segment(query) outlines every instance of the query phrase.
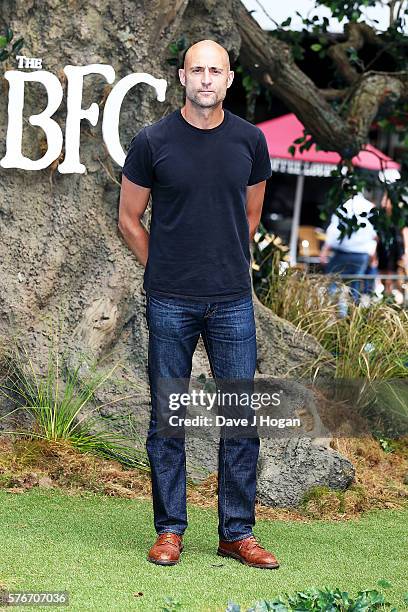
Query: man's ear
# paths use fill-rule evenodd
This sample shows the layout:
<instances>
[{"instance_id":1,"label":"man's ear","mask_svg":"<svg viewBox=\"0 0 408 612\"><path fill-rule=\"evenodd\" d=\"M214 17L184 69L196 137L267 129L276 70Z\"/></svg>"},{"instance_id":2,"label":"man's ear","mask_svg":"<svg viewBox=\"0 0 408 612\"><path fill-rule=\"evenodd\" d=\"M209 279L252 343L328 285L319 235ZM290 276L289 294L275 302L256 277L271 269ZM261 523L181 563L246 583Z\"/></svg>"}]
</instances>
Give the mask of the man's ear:
<instances>
[{"instance_id":1,"label":"man's ear","mask_svg":"<svg viewBox=\"0 0 408 612\"><path fill-rule=\"evenodd\" d=\"M183 69L179 69L178 72L179 78L182 85L185 86L185 70Z\"/></svg>"},{"instance_id":2,"label":"man's ear","mask_svg":"<svg viewBox=\"0 0 408 612\"><path fill-rule=\"evenodd\" d=\"M228 89L231 85L233 81L234 77L234 71L229 71L228 76L227 83L227 87Z\"/></svg>"}]
</instances>

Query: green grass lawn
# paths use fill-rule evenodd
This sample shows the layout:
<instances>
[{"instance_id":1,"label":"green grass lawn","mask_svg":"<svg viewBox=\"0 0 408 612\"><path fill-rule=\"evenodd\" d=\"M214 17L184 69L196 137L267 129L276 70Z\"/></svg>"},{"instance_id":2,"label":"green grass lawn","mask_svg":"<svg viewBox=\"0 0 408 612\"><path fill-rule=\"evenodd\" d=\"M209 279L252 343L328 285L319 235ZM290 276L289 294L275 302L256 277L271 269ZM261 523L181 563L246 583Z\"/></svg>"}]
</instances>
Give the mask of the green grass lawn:
<instances>
[{"instance_id":1,"label":"green grass lawn","mask_svg":"<svg viewBox=\"0 0 408 612\"><path fill-rule=\"evenodd\" d=\"M264 545L271 549L282 563L279 570L264 570L247 567L236 561L217 556L217 515L215 511L188 506L189 525L184 538L185 548L178 565L169 567L156 566L146 560L147 553L155 538L150 502L106 497L101 495L67 496L56 490L34 488L22 494L0 492L0 581L11 590L68 590L70 595L69 611L160 610L167 595L179 600L186 611L224 611L229 599L239 603L243 610L256 600L311 587L338 587L356 596L358 590L375 588L378 580L384 578L393 584L387 591L388 600L400 610L404 610L403 595L408 589L408 546L407 537L408 509L401 511L372 511L358 521L308 523L258 520L254 531ZM37 610L58 609L43 606Z\"/></svg>"}]
</instances>

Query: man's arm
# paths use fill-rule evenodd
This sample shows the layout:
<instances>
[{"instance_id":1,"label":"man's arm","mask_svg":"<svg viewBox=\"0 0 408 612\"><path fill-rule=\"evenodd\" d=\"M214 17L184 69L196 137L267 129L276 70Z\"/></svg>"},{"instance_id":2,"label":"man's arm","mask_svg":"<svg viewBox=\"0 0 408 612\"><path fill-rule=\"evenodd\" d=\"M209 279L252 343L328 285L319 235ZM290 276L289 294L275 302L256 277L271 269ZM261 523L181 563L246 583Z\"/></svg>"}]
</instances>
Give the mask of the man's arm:
<instances>
[{"instance_id":1,"label":"man's arm","mask_svg":"<svg viewBox=\"0 0 408 612\"><path fill-rule=\"evenodd\" d=\"M338 242L337 238L339 233L338 226L338 222L339 218L334 214L332 215L330 223L325 232L325 241L321 248L319 259L321 264L327 264L329 260L329 256L332 249L336 246Z\"/></svg>"},{"instance_id":2,"label":"man's arm","mask_svg":"<svg viewBox=\"0 0 408 612\"><path fill-rule=\"evenodd\" d=\"M137 185L128 179L122 173L122 178L120 198L118 227L128 245L133 252L140 263L145 267L148 259L148 252L149 234L141 222L141 219L147 207L150 195L151 189Z\"/></svg>"},{"instance_id":3,"label":"man's arm","mask_svg":"<svg viewBox=\"0 0 408 612\"><path fill-rule=\"evenodd\" d=\"M250 241L252 241L261 218L266 184L266 180L265 180L253 185L247 186L247 196L246 209L249 226Z\"/></svg>"}]
</instances>

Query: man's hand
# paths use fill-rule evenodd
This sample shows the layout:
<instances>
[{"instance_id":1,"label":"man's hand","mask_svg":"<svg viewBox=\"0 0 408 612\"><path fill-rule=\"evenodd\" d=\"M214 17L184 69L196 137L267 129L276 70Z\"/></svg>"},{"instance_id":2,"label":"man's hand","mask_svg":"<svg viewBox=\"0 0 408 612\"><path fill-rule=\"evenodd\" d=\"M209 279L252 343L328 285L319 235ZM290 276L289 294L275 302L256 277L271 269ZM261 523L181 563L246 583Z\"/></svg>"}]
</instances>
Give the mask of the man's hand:
<instances>
[{"instance_id":1,"label":"man's hand","mask_svg":"<svg viewBox=\"0 0 408 612\"><path fill-rule=\"evenodd\" d=\"M141 223L141 219L147 207L150 195L151 189L137 185L122 175L122 180L120 198L118 227L128 245L133 252L140 263L145 267L148 259L148 248L149 234L146 229Z\"/></svg>"},{"instance_id":2,"label":"man's hand","mask_svg":"<svg viewBox=\"0 0 408 612\"><path fill-rule=\"evenodd\" d=\"M371 254L369 258L369 266L372 268L378 268L378 258L377 253L373 253L375 254Z\"/></svg>"},{"instance_id":3,"label":"man's hand","mask_svg":"<svg viewBox=\"0 0 408 612\"><path fill-rule=\"evenodd\" d=\"M253 185L247 186L247 196L246 209L249 226L249 231L250 241L252 241L261 218L266 184L266 180L265 180Z\"/></svg>"},{"instance_id":4,"label":"man's hand","mask_svg":"<svg viewBox=\"0 0 408 612\"><path fill-rule=\"evenodd\" d=\"M324 265L328 263L329 259L329 255L331 250L330 246L324 244L321 250L319 257L320 264Z\"/></svg>"}]
</instances>

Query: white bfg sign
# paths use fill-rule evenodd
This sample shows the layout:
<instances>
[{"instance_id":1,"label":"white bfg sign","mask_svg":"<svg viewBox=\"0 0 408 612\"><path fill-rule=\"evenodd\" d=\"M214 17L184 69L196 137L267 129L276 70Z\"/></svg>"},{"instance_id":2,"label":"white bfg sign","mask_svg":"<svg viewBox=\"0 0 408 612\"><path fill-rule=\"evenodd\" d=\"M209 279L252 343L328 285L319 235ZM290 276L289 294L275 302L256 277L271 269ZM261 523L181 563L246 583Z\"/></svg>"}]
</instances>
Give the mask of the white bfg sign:
<instances>
[{"instance_id":1,"label":"white bfg sign","mask_svg":"<svg viewBox=\"0 0 408 612\"><path fill-rule=\"evenodd\" d=\"M63 97L63 88L58 78L50 72L41 69L30 72L16 70L5 71L4 76L9 83L8 120L6 148L6 154L0 161L2 167L29 170L40 170L46 168L61 155L63 143L62 130L56 121L51 118L60 105ZM66 65L63 70L67 78L67 109L65 139L65 160L57 166L60 173L86 173L86 166L80 162L79 152L81 119L86 119L94 126L98 123L99 107L97 103L93 103L86 109L82 109L83 76L90 74L101 74L111 85L115 79L115 71L112 66L104 64L92 64L84 66ZM147 73L132 73L123 78L113 87L106 100L103 113L102 126L103 139L110 155L118 165L123 166L126 157L119 139L119 120L121 107L124 97L132 87L140 83L146 83L155 89L158 101L164 102L167 83L166 79L158 79ZM41 113L29 116L29 124L43 128L47 141L47 151L39 160L32 160L22 154L23 113L25 82L35 81L43 84L46 90L48 101L47 107ZM41 68L41 59L18 56L19 67Z\"/></svg>"}]
</instances>

